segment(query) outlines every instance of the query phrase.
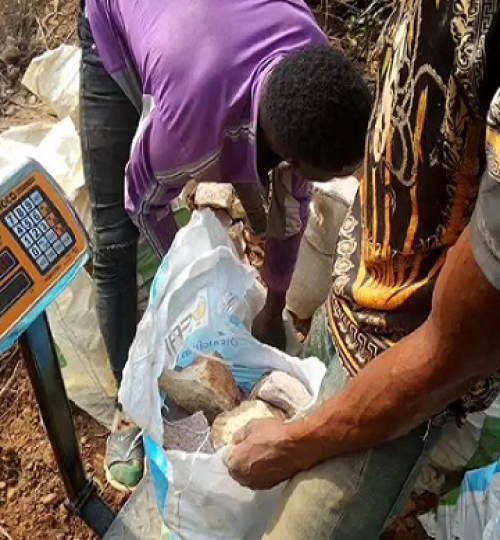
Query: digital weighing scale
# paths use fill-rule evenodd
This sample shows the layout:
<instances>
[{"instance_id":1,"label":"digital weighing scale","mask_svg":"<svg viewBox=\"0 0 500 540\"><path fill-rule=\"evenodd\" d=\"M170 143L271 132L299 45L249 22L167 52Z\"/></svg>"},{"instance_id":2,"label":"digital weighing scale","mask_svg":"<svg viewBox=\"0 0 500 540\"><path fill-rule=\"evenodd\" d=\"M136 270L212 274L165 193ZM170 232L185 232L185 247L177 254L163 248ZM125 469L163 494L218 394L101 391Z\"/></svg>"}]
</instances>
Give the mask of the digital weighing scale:
<instances>
[{"instance_id":1,"label":"digital weighing scale","mask_svg":"<svg viewBox=\"0 0 500 540\"><path fill-rule=\"evenodd\" d=\"M150 523L153 499L148 485L142 486L121 512L118 520L112 510L97 494L95 483L86 477L71 412L45 311L84 266L89 257L89 246L84 227L63 192L48 172L35 161L30 160L0 176L0 352L5 352L18 340L41 413L46 431L54 453L67 495L66 505L87 523L99 538L123 540L158 538ZM149 521L145 532L144 520ZM133 529L141 530L139 536Z\"/></svg>"}]
</instances>

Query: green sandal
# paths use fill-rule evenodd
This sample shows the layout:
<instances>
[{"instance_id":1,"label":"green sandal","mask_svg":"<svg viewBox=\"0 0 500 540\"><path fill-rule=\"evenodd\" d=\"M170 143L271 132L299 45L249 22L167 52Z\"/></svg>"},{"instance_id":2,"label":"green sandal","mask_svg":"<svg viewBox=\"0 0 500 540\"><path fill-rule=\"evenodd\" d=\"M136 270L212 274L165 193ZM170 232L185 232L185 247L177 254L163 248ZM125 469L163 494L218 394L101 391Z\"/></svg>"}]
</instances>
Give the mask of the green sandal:
<instances>
[{"instance_id":1,"label":"green sandal","mask_svg":"<svg viewBox=\"0 0 500 540\"><path fill-rule=\"evenodd\" d=\"M106 480L118 491L127 492L133 491L137 486L141 480L144 474L144 450L140 431L136 426L128 429L112 432L108 438L105 463Z\"/></svg>"}]
</instances>

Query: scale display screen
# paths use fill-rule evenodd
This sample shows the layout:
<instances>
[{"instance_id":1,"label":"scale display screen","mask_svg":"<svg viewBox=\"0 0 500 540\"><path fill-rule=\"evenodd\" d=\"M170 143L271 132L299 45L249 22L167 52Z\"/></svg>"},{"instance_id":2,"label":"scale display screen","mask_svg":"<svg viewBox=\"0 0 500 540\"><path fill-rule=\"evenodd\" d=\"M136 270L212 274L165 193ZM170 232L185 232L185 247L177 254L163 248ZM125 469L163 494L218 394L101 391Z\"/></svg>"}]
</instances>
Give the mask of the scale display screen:
<instances>
[{"instance_id":1,"label":"scale display screen","mask_svg":"<svg viewBox=\"0 0 500 540\"><path fill-rule=\"evenodd\" d=\"M83 228L74 210L57 184L38 163L30 161L0 182L0 350L4 350L56 297L88 259L88 242Z\"/></svg>"},{"instance_id":2,"label":"scale display screen","mask_svg":"<svg viewBox=\"0 0 500 540\"><path fill-rule=\"evenodd\" d=\"M0 316L7 312L10 307L29 290L33 283L24 271L19 271L9 279L1 289L0 287Z\"/></svg>"},{"instance_id":3,"label":"scale display screen","mask_svg":"<svg viewBox=\"0 0 500 540\"><path fill-rule=\"evenodd\" d=\"M4 249L0 254L0 280L2 280L12 269L16 267L17 263L17 259L13 256L9 249Z\"/></svg>"}]
</instances>

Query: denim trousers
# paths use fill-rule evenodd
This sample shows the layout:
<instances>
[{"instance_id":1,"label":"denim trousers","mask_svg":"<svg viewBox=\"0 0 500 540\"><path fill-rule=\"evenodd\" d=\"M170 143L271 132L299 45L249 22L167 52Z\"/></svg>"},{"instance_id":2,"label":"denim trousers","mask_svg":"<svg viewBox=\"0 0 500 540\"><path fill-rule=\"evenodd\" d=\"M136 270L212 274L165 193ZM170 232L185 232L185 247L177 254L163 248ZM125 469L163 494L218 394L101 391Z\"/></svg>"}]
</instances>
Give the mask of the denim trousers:
<instances>
[{"instance_id":1,"label":"denim trousers","mask_svg":"<svg viewBox=\"0 0 500 540\"><path fill-rule=\"evenodd\" d=\"M124 180L131 144L139 122L139 113L117 84L105 70L96 50L89 25L81 10L80 22L80 35L82 51L80 86L80 129L84 175L89 192L93 223L93 268L96 291L96 306L100 328L104 340L115 379L120 384L124 366L127 360L129 348L135 336L138 316L137 281L137 251L139 231L125 210L124 195Z\"/></svg>"},{"instance_id":2,"label":"denim trousers","mask_svg":"<svg viewBox=\"0 0 500 540\"><path fill-rule=\"evenodd\" d=\"M433 448L440 439L443 427L432 422L420 426L404 437L371 449L325 461L308 471L300 473L288 483L276 513L262 540L376 540L403 510L410 496L413 487ZM322 401L339 392L345 387L349 379L341 364L327 325L327 319L324 307L315 314L310 335L304 351L304 356L315 356L327 363L328 367L321 394Z\"/></svg>"}]
</instances>

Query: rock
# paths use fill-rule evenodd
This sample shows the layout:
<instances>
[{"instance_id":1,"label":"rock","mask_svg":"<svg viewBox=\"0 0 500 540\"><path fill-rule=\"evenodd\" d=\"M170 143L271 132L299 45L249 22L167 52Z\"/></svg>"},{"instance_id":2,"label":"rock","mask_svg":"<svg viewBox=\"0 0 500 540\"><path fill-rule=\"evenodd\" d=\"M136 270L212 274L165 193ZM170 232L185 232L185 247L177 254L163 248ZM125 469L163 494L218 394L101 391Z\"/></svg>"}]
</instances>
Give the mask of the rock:
<instances>
[{"instance_id":1,"label":"rock","mask_svg":"<svg viewBox=\"0 0 500 540\"><path fill-rule=\"evenodd\" d=\"M238 197L234 197L230 213L233 219L245 219L246 215L245 210L243 207L242 203Z\"/></svg>"},{"instance_id":2,"label":"rock","mask_svg":"<svg viewBox=\"0 0 500 540\"><path fill-rule=\"evenodd\" d=\"M259 383L255 386L250 395L250 399L259 399L283 411L289 419L298 412L311 404L312 396L304 385L297 379L284 372L279 371L275 371L263 377Z\"/></svg>"},{"instance_id":3,"label":"rock","mask_svg":"<svg viewBox=\"0 0 500 540\"><path fill-rule=\"evenodd\" d=\"M6 483L4 482L0 482L0 490L2 490L6 489Z\"/></svg>"},{"instance_id":4,"label":"rock","mask_svg":"<svg viewBox=\"0 0 500 540\"><path fill-rule=\"evenodd\" d=\"M180 407L175 403L169 400L162 409L162 414L164 421L171 422L175 422L184 419L192 415Z\"/></svg>"},{"instance_id":5,"label":"rock","mask_svg":"<svg viewBox=\"0 0 500 540\"><path fill-rule=\"evenodd\" d=\"M195 205L198 207L220 208L227 209L231 209L233 204L233 198L234 196L232 184L208 183L203 182L198 184L194 198Z\"/></svg>"},{"instance_id":6,"label":"rock","mask_svg":"<svg viewBox=\"0 0 500 540\"><path fill-rule=\"evenodd\" d=\"M45 505L50 505L57 501L57 494L53 493L52 493L41 497L40 502Z\"/></svg>"},{"instance_id":7,"label":"rock","mask_svg":"<svg viewBox=\"0 0 500 540\"><path fill-rule=\"evenodd\" d=\"M165 370L160 377L159 382L160 389L167 394L167 398L191 414L201 411L205 414L211 424L217 415L225 411L229 411L238 406L242 399L241 392L236 383L229 368L223 362L213 358L209 358L200 356L189 366L179 371L175 370Z\"/></svg>"},{"instance_id":8,"label":"rock","mask_svg":"<svg viewBox=\"0 0 500 540\"><path fill-rule=\"evenodd\" d=\"M215 420L212 427L211 434L212 445L216 451L232 442L234 434L253 420L280 418L280 413L270 406L262 401L254 400L243 402L239 407L231 411L220 414Z\"/></svg>"},{"instance_id":9,"label":"rock","mask_svg":"<svg viewBox=\"0 0 500 540\"><path fill-rule=\"evenodd\" d=\"M164 420L164 448L168 450L180 450L189 453L201 452L207 454L213 454L214 450L211 443L209 435L210 431L210 426L206 417L201 411L193 415L179 419L174 421Z\"/></svg>"},{"instance_id":10,"label":"rock","mask_svg":"<svg viewBox=\"0 0 500 540\"><path fill-rule=\"evenodd\" d=\"M246 242L244 236L244 226L243 222L239 221L230 226L227 230L230 237L232 241L236 251L242 261L245 255L246 247Z\"/></svg>"},{"instance_id":11,"label":"rock","mask_svg":"<svg viewBox=\"0 0 500 540\"><path fill-rule=\"evenodd\" d=\"M6 499L10 502L11 501L15 498L18 492L17 488L9 488L7 491Z\"/></svg>"}]
</instances>

